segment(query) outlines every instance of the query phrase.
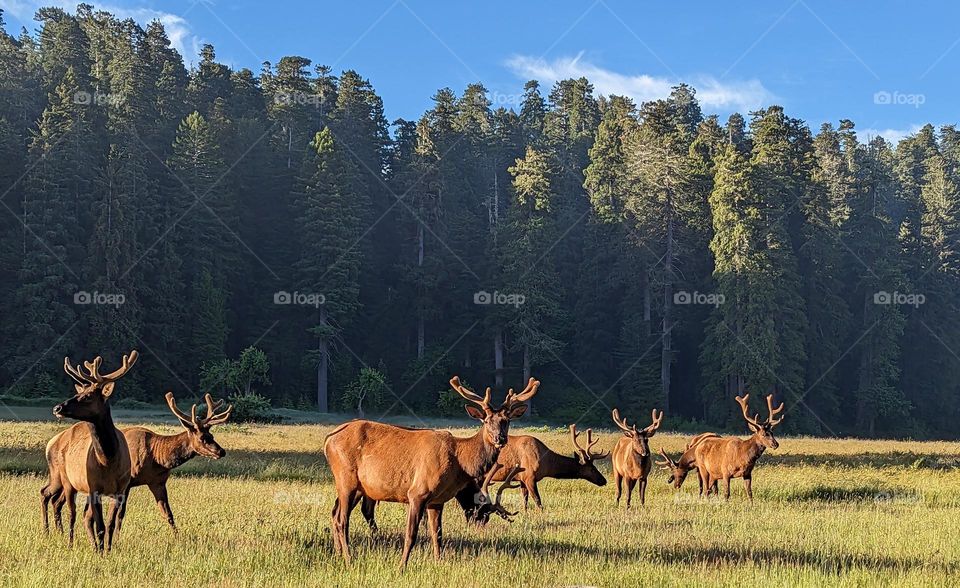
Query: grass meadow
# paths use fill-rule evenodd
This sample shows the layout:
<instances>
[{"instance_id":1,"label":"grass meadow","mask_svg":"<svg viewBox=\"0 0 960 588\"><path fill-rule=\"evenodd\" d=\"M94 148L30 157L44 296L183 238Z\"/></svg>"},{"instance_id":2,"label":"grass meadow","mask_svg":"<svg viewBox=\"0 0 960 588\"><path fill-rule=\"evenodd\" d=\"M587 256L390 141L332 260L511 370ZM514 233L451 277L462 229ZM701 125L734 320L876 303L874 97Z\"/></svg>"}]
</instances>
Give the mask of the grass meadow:
<instances>
[{"instance_id":1,"label":"grass meadow","mask_svg":"<svg viewBox=\"0 0 960 588\"><path fill-rule=\"evenodd\" d=\"M330 425L224 425L214 432L228 455L217 462L197 457L176 471L167 486L180 531L175 535L161 518L147 488L134 489L122 533L111 553L100 557L90 548L78 514L76 545L69 548L65 536L41 531L39 490L45 482L44 446L48 439L68 425L42 420L0 423L0 585L193 586L757 586L822 586L957 585L960 581L960 443L782 438L779 450L764 454L754 474L755 503L746 502L741 480L734 481L731 501L697 499L697 482L693 473L679 494L666 484L662 471L652 473L645 507L616 508L612 483L600 488L583 481L546 480L540 484L546 510L521 513L512 525L495 518L484 530L468 526L454 501L444 511L445 554L440 562L433 559L425 526L406 572L398 569L405 513L403 505L385 504L377 511L381 534L372 538L357 508L351 526L354 562L346 566L333 552L328 524L334 488L321 448ZM513 432L533 432L557 451L570 452L567 430L516 427ZM658 433L650 447L678 454L688 436ZM178 431L158 413L158 418L128 416L123 424L145 424L166 434ZM606 430L599 448L610 449L617 435ZM513 490L504 500L508 506L520 506L520 495ZM599 468L611 479L608 459ZM454 429L455 434L468 435L473 429Z\"/></svg>"}]
</instances>

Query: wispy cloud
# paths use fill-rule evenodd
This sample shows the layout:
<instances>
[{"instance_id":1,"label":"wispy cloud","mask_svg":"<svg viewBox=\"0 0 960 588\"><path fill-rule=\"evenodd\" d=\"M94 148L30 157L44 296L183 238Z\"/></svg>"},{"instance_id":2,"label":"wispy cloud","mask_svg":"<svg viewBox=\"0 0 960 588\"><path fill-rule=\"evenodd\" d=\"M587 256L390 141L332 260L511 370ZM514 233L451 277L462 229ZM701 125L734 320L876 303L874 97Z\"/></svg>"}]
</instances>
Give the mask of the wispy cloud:
<instances>
[{"instance_id":1,"label":"wispy cloud","mask_svg":"<svg viewBox=\"0 0 960 588\"><path fill-rule=\"evenodd\" d=\"M693 75L686 79L674 79L643 74L629 75L603 68L584 59L583 52L574 57L562 57L550 61L540 58L518 55L507 60L506 65L514 74L525 79L533 78L545 83L552 83L563 79L585 77L589 79L600 94L607 95L613 94L629 96L638 103L663 98L669 95L672 87L682 82L686 82L696 88L699 101L705 110L729 112L754 110L774 102L776 97L758 80L724 81L708 75Z\"/></svg>"},{"instance_id":2,"label":"wispy cloud","mask_svg":"<svg viewBox=\"0 0 960 588\"><path fill-rule=\"evenodd\" d=\"M120 19L130 18L144 25L156 19L163 24L172 45L188 62L192 60L198 55L202 40L191 32L191 28L187 20L180 16L175 14L144 7L122 7L105 4L96 4L95 9L109 12ZM32 21L34 15L39 8L49 6L58 7L71 12L76 8L79 0L0 0L0 8L24 24Z\"/></svg>"},{"instance_id":3,"label":"wispy cloud","mask_svg":"<svg viewBox=\"0 0 960 588\"><path fill-rule=\"evenodd\" d=\"M858 138L861 142L866 142L874 137L879 136L885 139L895 146L902 140L917 133L924 125L915 124L905 129L877 129L869 128L856 130Z\"/></svg>"}]
</instances>

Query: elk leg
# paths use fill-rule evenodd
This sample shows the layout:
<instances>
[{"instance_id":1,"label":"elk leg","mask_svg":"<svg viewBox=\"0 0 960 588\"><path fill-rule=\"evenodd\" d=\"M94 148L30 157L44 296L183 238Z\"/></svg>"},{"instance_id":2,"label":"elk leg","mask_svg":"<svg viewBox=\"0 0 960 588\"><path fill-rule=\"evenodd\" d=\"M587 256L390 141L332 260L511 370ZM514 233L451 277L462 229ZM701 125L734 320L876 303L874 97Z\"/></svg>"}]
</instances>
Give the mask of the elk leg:
<instances>
[{"instance_id":1,"label":"elk leg","mask_svg":"<svg viewBox=\"0 0 960 588\"><path fill-rule=\"evenodd\" d=\"M541 499L536 481L534 480L532 484L532 494L536 505L539 510L543 510L542 500Z\"/></svg>"},{"instance_id":2,"label":"elk leg","mask_svg":"<svg viewBox=\"0 0 960 588\"><path fill-rule=\"evenodd\" d=\"M618 472L614 471L615 491L615 496L616 504L619 505L620 498L622 493L622 477Z\"/></svg>"},{"instance_id":3,"label":"elk leg","mask_svg":"<svg viewBox=\"0 0 960 588\"><path fill-rule=\"evenodd\" d=\"M64 530L62 516L62 509L66 501L64 491L62 490L53 500L52 506L54 518L54 523L59 533L63 534Z\"/></svg>"},{"instance_id":4,"label":"elk leg","mask_svg":"<svg viewBox=\"0 0 960 588\"><path fill-rule=\"evenodd\" d=\"M175 533L177 530L168 499L167 490L165 484L157 484L148 486L156 501L159 509L162 515Z\"/></svg>"},{"instance_id":5,"label":"elk leg","mask_svg":"<svg viewBox=\"0 0 960 588\"><path fill-rule=\"evenodd\" d=\"M375 513L376 501L364 496L361 505L361 512L371 531L374 534L378 533L378 527L375 520Z\"/></svg>"},{"instance_id":6,"label":"elk leg","mask_svg":"<svg viewBox=\"0 0 960 588\"><path fill-rule=\"evenodd\" d=\"M107 522L105 541L105 548L107 552L111 550L113 541L115 534L118 530L117 525L118 517L123 498L123 494L113 495L113 502L108 513Z\"/></svg>"},{"instance_id":7,"label":"elk leg","mask_svg":"<svg viewBox=\"0 0 960 588\"><path fill-rule=\"evenodd\" d=\"M724 498L728 500L730 497L730 477L726 476L723 479L725 491Z\"/></svg>"},{"instance_id":8,"label":"elk leg","mask_svg":"<svg viewBox=\"0 0 960 588\"><path fill-rule=\"evenodd\" d=\"M752 475L744 475L744 483L746 491L748 498L751 502L753 501L752 488Z\"/></svg>"},{"instance_id":9,"label":"elk leg","mask_svg":"<svg viewBox=\"0 0 960 588\"><path fill-rule=\"evenodd\" d=\"M349 539L349 519L351 511L349 506L353 504L353 490L341 490L334 507L333 516L333 533L335 549L341 553L346 562L350 562Z\"/></svg>"},{"instance_id":10,"label":"elk leg","mask_svg":"<svg viewBox=\"0 0 960 588\"><path fill-rule=\"evenodd\" d=\"M632 494L637 480L632 478L627 478L626 482L627 486L626 493L626 508L629 509L631 504Z\"/></svg>"},{"instance_id":11,"label":"elk leg","mask_svg":"<svg viewBox=\"0 0 960 588\"><path fill-rule=\"evenodd\" d=\"M647 481L646 478L639 480L640 503L643 507L645 503L645 493L647 485Z\"/></svg>"},{"instance_id":12,"label":"elk leg","mask_svg":"<svg viewBox=\"0 0 960 588\"><path fill-rule=\"evenodd\" d=\"M123 494L120 502L117 521L116 532L119 533L122 528L122 525L125 518L126 510L130 492L130 488L128 487Z\"/></svg>"},{"instance_id":13,"label":"elk leg","mask_svg":"<svg viewBox=\"0 0 960 588\"><path fill-rule=\"evenodd\" d=\"M418 530L426 505L426 497L410 497L408 505L408 513L403 552L401 557L400 568L404 569L407 563L412 549L416 541Z\"/></svg>"},{"instance_id":14,"label":"elk leg","mask_svg":"<svg viewBox=\"0 0 960 588\"><path fill-rule=\"evenodd\" d=\"M102 527L102 511L100 508L99 496L95 493L88 495L84 512L84 523L90 541L96 551L102 551L103 532Z\"/></svg>"},{"instance_id":15,"label":"elk leg","mask_svg":"<svg viewBox=\"0 0 960 588\"><path fill-rule=\"evenodd\" d=\"M442 514L443 504L436 506L431 506L427 508L428 525L430 530L434 553L436 559L441 559L442 525Z\"/></svg>"},{"instance_id":16,"label":"elk leg","mask_svg":"<svg viewBox=\"0 0 960 588\"><path fill-rule=\"evenodd\" d=\"M68 542L72 547L74 539L74 534L76 515L76 508L75 491L71 488L66 488L64 492L64 499L67 505L68 511L68 527L69 525Z\"/></svg>"},{"instance_id":17,"label":"elk leg","mask_svg":"<svg viewBox=\"0 0 960 588\"><path fill-rule=\"evenodd\" d=\"M523 506L525 512L528 507L529 495L529 491L525 485L521 485L520 489L523 500Z\"/></svg>"}]
</instances>

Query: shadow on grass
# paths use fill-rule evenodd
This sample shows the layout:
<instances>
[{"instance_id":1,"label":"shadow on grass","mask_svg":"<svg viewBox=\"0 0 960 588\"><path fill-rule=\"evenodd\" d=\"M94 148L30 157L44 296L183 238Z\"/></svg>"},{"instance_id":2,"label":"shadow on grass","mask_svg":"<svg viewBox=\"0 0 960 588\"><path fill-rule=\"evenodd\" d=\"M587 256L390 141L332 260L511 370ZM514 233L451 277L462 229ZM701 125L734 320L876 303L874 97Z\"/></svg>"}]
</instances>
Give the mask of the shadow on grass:
<instances>
[{"instance_id":1,"label":"shadow on grass","mask_svg":"<svg viewBox=\"0 0 960 588\"><path fill-rule=\"evenodd\" d=\"M174 476L183 477L199 477L203 476L247 478L264 481L295 481L324 482L332 479L325 457L319 452L288 452L272 451L260 452L228 449L226 457L216 461L197 456L174 471ZM44 475L48 472L42 448L23 449L2 448L0 452L0 472L17 475L32 474Z\"/></svg>"},{"instance_id":2,"label":"shadow on grass","mask_svg":"<svg viewBox=\"0 0 960 588\"><path fill-rule=\"evenodd\" d=\"M946 573L953 573L960 569L960 564L933 561L907 557L899 558L880 555L854 554L835 554L775 547L752 547L740 549L726 549L719 547L656 546L652 552L641 547L602 547L535 536L515 537L497 537L495 529L488 528L470 536L457 536L444 538L444 551L463 557L471 557L491 552L510 557L539 559L596 558L608 563L631 562L647 559L656 563L713 568L753 565L765 567L776 566L813 568L825 573L838 574L856 569L909 571L915 569L937 570ZM403 545L402 533L382 531L372 536L362 531L352 533L351 547L364 549L395 550L398 557ZM419 546L416 557L433 557L429 552L430 539L424 528L417 537ZM311 545L323 547L321 541L311 541ZM329 534L321 533L317 536L328 540Z\"/></svg>"},{"instance_id":3,"label":"shadow on grass","mask_svg":"<svg viewBox=\"0 0 960 588\"><path fill-rule=\"evenodd\" d=\"M794 492L788 495L786 500L790 502L864 502L884 503L897 502L903 503L912 502L922 502L922 497L913 490L891 487L872 486L842 487L819 485L810 488Z\"/></svg>"},{"instance_id":4,"label":"shadow on grass","mask_svg":"<svg viewBox=\"0 0 960 588\"><path fill-rule=\"evenodd\" d=\"M771 465L781 465L795 467L807 466L832 467L849 467L853 468L866 467L877 468L901 466L912 469L946 470L960 467L960 458L949 455L939 454L923 454L911 452L865 452L854 454L796 454L778 455L768 451L762 458L760 464Z\"/></svg>"}]
</instances>

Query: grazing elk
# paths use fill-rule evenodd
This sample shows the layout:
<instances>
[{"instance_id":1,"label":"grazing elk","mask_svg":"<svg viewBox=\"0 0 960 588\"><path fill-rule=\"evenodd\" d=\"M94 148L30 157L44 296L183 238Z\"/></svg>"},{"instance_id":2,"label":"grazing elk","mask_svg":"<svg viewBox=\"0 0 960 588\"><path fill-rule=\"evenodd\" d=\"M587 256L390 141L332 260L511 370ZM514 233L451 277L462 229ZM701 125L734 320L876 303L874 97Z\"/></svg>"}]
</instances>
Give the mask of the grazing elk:
<instances>
[{"instance_id":1,"label":"grazing elk","mask_svg":"<svg viewBox=\"0 0 960 588\"><path fill-rule=\"evenodd\" d=\"M575 450L572 457L555 453L537 438L527 435L510 435L498 458L502 462L519 464L521 468L517 478L526 510L531 494L537 507L542 509L542 501L536 483L545 478L568 479L584 479L598 486L606 485L606 480L594 464L594 460L606 458L610 453L595 453L592 448L600 441L592 438L592 430L587 429L587 447L583 448L577 441L580 434L572 423L570 429L572 442ZM477 504L472 498L479 492L476 487L469 486L456 496L468 520L480 524L485 524L489 519L490 512L481 504ZM376 532L375 511L376 502L364 496L361 511L372 531ZM506 472L499 468L495 468L493 481L505 481L511 472Z\"/></svg>"},{"instance_id":2,"label":"grazing elk","mask_svg":"<svg viewBox=\"0 0 960 588\"><path fill-rule=\"evenodd\" d=\"M453 389L471 403L465 407L468 414L482 423L479 432L468 438L455 437L450 432L431 429L416 430L363 420L355 420L337 427L325 440L324 451L334 477L337 496L332 515L332 531L335 549L349 562L349 520L351 512L363 496L375 501L399 502L408 504L407 524L400 566L405 567L416 539L419 525L426 510L435 558L441 555L442 513L443 505L472 483L483 478L497 461L499 453L507 441L510 421L523 415L527 408L526 401L536 394L540 382L532 378L520 394L510 389L503 404L495 409L491 404L491 389L487 388L483 398L463 386L455 376L450 382Z\"/></svg>"},{"instance_id":3,"label":"grazing elk","mask_svg":"<svg viewBox=\"0 0 960 588\"><path fill-rule=\"evenodd\" d=\"M45 453L48 465L49 482L41 491L44 530L49 530L47 508L51 499L64 500L68 506L69 522L69 540L72 545L76 514L75 495L79 492L87 495L84 517L84 524L92 545L99 551L111 549L118 511L131 479L131 464L129 450L124 436L113 424L109 403L117 380L127 373L137 361L138 354L135 350L123 357L121 368L106 375L100 374L101 357L83 363L83 368L73 366L68 358L64 358L64 370L75 382L76 395L54 407L53 412L58 419L67 418L83 421L56 435L48 442ZM108 517L108 525L103 522L102 501L105 496L113 497L113 502ZM57 514L58 527L63 525Z\"/></svg>"},{"instance_id":4,"label":"grazing elk","mask_svg":"<svg viewBox=\"0 0 960 588\"><path fill-rule=\"evenodd\" d=\"M166 485L171 471L197 455L217 460L224 456L226 452L216 441L210 431L211 427L227 422L233 407L229 406L223 412L217 412L224 404L223 400L214 402L210 394L205 394L206 417L197 418L197 405L193 405L189 416L178 409L172 392L167 392L165 396L169 408L185 430L175 435L162 435L141 427L131 427L123 430L130 452L132 467L129 489L146 485L152 493L163 516L172 529L176 531L175 521L169 504ZM117 528L122 528L127 502L125 498L122 503Z\"/></svg>"},{"instance_id":5,"label":"grazing elk","mask_svg":"<svg viewBox=\"0 0 960 588\"><path fill-rule=\"evenodd\" d=\"M679 490L682 486L689 472L696 468L695 453L694 448L703 440L709 438L720 438L716 433L708 432L697 435L690 440L687 444L684 452L677 461L673 461L662 448L658 450L663 460L659 460L655 463L670 472L667 482L673 485L675 489ZM700 494L703 495L703 481L701 480Z\"/></svg>"},{"instance_id":6,"label":"grazing elk","mask_svg":"<svg viewBox=\"0 0 960 588\"><path fill-rule=\"evenodd\" d=\"M644 505L647 478L651 469L651 458L648 441L655 433L661 425L663 414L661 410L658 416L656 408L652 410L652 424L641 430L637 430L636 425L628 425L627 421L620 417L618 409L614 408L612 412L613 421L624 433L612 451L612 462L614 478L616 489L616 501L619 505L622 489L622 483L625 479L627 488L626 508L630 508L633 489L638 481L640 486L640 504Z\"/></svg>"},{"instance_id":7,"label":"grazing elk","mask_svg":"<svg viewBox=\"0 0 960 588\"><path fill-rule=\"evenodd\" d=\"M749 438L745 439L724 437L703 439L694 449L696 465L703 485L707 492L721 479L724 484L725 499L730 497L730 478L742 477L748 497L752 502L752 471L757 461L766 448L775 449L780 445L772 433L772 429L782 421L783 417L775 418L785 408L782 402L779 407L773 407L773 395L767 395L768 418L762 422L758 420L759 416L749 417L748 393L741 397L736 397L748 426L755 433Z\"/></svg>"},{"instance_id":8,"label":"grazing elk","mask_svg":"<svg viewBox=\"0 0 960 588\"><path fill-rule=\"evenodd\" d=\"M478 495L478 507L483 510L488 519L490 514L496 514L508 522L513 522L513 517L517 515L519 511L508 511L501 503L502 494L506 489L522 487L522 483L514 480L516 475L524 471L519 462L508 471L501 475L502 464L496 463L485 476ZM504 478L497 491L495 497L491 497L489 487L496 477Z\"/></svg>"}]
</instances>

